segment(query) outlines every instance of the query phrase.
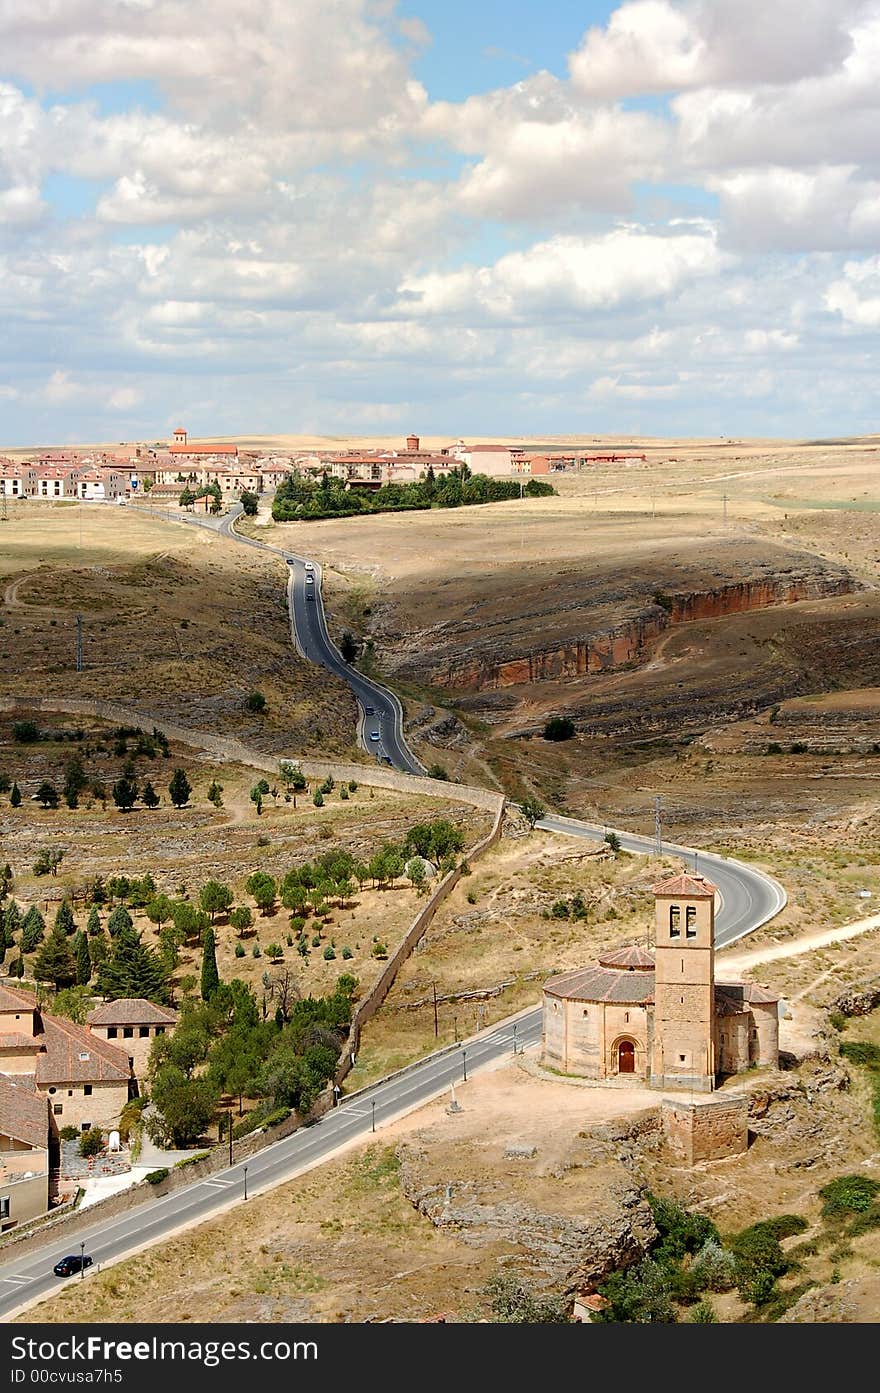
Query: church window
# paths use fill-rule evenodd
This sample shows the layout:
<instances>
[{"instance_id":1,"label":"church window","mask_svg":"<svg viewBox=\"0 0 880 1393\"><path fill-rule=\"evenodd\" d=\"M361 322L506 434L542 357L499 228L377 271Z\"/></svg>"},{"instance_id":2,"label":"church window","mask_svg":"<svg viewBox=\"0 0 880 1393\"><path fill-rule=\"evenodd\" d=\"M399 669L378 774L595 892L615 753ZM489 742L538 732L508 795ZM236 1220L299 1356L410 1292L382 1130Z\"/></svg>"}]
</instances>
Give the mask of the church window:
<instances>
[{"instance_id":1,"label":"church window","mask_svg":"<svg viewBox=\"0 0 880 1393\"><path fill-rule=\"evenodd\" d=\"M629 1023L630 1018L629 1013L630 1012L626 1012L625 1015L625 1023Z\"/></svg>"},{"instance_id":2,"label":"church window","mask_svg":"<svg viewBox=\"0 0 880 1393\"><path fill-rule=\"evenodd\" d=\"M679 1054L679 1064L686 1064L686 1056L683 1054Z\"/></svg>"},{"instance_id":3,"label":"church window","mask_svg":"<svg viewBox=\"0 0 880 1393\"><path fill-rule=\"evenodd\" d=\"M686 938L695 938L697 933L696 926L696 906L686 906Z\"/></svg>"},{"instance_id":4,"label":"church window","mask_svg":"<svg viewBox=\"0 0 880 1393\"><path fill-rule=\"evenodd\" d=\"M684 1005L685 998L681 996L680 1000L680 1004Z\"/></svg>"},{"instance_id":5,"label":"church window","mask_svg":"<svg viewBox=\"0 0 880 1393\"><path fill-rule=\"evenodd\" d=\"M685 965L684 960L682 957L680 964L681 973L683 974L685 970Z\"/></svg>"},{"instance_id":6,"label":"church window","mask_svg":"<svg viewBox=\"0 0 880 1393\"><path fill-rule=\"evenodd\" d=\"M587 1018L589 1013L587 1008L583 1008L583 1018Z\"/></svg>"},{"instance_id":7,"label":"church window","mask_svg":"<svg viewBox=\"0 0 880 1393\"><path fill-rule=\"evenodd\" d=\"M676 905L671 905L669 913L669 934L670 938L680 938L680 907Z\"/></svg>"}]
</instances>

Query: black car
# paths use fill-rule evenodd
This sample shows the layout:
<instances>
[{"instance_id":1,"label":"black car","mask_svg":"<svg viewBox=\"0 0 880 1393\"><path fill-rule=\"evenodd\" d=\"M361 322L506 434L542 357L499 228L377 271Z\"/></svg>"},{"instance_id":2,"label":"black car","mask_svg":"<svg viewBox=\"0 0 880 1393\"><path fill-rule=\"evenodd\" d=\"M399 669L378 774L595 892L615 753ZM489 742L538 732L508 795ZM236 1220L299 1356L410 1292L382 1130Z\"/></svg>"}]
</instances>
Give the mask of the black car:
<instances>
[{"instance_id":1,"label":"black car","mask_svg":"<svg viewBox=\"0 0 880 1393\"><path fill-rule=\"evenodd\" d=\"M367 705L365 708L366 715L375 715L375 708L371 705Z\"/></svg>"},{"instance_id":2,"label":"black car","mask_svg":"<svg viewBox=\"0 0 880 1393\"><path fill-rule=\"evenodd\" d=\"M69 1255L60 1260L53 1269L55 1274L59 1276L69 1276L93 1265L93 1259L89 1254L83 1255Z\"/></svg>"}]
</instances>

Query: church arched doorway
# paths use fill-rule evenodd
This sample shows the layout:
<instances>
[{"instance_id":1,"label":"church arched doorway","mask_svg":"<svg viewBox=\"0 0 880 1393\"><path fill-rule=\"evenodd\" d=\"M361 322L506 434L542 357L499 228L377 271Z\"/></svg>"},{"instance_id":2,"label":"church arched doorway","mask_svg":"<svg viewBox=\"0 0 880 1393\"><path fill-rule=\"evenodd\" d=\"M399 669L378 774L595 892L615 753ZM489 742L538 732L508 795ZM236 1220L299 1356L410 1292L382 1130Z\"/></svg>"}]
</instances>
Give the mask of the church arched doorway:
<instances>
[{"instance_id":1,"label":"church arched doorway","mask_svg":"<svg viewBox=\"0 0 880 1393\"><path fill-rule=\"evenodd\" d=\"M633 1042L629 1040L621 1040L617 1049L617 1071L621 1074L631 1074L635 1072L635 1046Z\"/></svg>"}]
</instances>

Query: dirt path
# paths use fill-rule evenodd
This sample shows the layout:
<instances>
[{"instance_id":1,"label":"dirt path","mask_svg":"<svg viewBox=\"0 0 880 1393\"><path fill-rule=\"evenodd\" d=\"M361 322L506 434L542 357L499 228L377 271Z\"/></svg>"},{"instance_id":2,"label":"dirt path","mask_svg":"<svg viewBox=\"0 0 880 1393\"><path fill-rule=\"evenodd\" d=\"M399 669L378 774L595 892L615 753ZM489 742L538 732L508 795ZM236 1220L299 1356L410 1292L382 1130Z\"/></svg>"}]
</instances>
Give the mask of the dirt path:
<instances>
[{"instance_id":1,"label":"dirt path","mask_svg":"<svg viewBox=\"0 0 880 1393\"><path fill-rule=\"evenodd\" d=\"M718 960L719 964L725 971L729 970L737 974L748 971L761 964L811 952L880 928L880 914L836 928L803 935L793 942L764 947L728 956L725 952Z\"/></svg>"}]
</instances>

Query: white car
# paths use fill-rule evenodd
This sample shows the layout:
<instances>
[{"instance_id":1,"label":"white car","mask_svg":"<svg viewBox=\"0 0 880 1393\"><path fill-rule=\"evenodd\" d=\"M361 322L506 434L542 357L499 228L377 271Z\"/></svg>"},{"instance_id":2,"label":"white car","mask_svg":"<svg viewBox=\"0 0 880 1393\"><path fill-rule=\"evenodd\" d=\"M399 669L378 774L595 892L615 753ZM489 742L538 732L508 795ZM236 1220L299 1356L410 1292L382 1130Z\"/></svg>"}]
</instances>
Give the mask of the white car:
<instances>
[{"instance_id":1,"label":"white car","mask_svg":"<svg viewBox=\"0 0 880 1393\"><path fill-rule=\"evenodd\" d=\"M305 562L305 569L308 573L314 571L314 565L310 562Z\"/></svg>"},{"instance_id":2,"label":"white car","mask_svg":"<svg viewBox=\"0 0 880 1393\"><path fill-rule=\"evenodd\" d=\"M307 584L314 584L314 578L312 574L307 574L305 579Z\"/></svg>"},{"instance_id":3,"label":"white car","mask_svg":"<svg viewBox=\"0 0 880 1393\"><path fill-rule=\"evenodd\" d=\"M380 741L380 731L375 730L370 732L370 736L369 737L371 741L376 742Z\"/></svg>"}]
</instances>

